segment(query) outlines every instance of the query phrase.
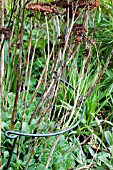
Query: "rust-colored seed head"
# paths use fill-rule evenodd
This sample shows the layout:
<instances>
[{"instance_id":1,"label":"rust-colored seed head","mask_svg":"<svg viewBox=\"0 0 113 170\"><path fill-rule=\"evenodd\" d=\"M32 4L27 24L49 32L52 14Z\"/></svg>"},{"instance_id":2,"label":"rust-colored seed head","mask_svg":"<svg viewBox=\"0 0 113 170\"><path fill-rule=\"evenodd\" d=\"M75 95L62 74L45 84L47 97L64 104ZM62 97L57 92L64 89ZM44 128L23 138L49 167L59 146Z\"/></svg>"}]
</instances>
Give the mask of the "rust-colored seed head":
<instances>
[{"instance_id":1,"label":"rust-colored seed head","mask_svg":"<svg viewBox=\"0 0 113 170\"><path fill-rule=\"evenodd\" d=\"M57 8L56 6L51 5L51 3L44 3L40 2L38 3L32 3L27 6L26 7L27 10L33 10L46 13L51 13L60 14L60 13Z\"/></svg>"},{"instance_id":2,"label":"rust-colored seed head","mask_svg":"<svg viewBox=\"0 0 113 170\"><path fill-rule=\"evenodd\" d=\"M75 38L75 42L76 41L80 42L81 40L81 36L79 36Z\"/></svg>"},{"instance_id":3,"label":"rust-colored seed head","mask_svg":"<svg viewBox=\"0 0 113 170\"><path fill-rule=\"evenodd\" d=\"M88 10L92 9L96 7L99 7L100 5L100 1L92 2L90 1L87 7L86 6L86 10Z\"/></svg>"},{"instance_id":4,"label":"rust-colored seed head","mask_svg":"<svg viewBox=\"0 0 113 170\"><path fill-rule=\"evenodd\" d=\"M74 41L74 44L79 44L82 40L81 36L77 36Z\"/></svg>"}]
</instances>

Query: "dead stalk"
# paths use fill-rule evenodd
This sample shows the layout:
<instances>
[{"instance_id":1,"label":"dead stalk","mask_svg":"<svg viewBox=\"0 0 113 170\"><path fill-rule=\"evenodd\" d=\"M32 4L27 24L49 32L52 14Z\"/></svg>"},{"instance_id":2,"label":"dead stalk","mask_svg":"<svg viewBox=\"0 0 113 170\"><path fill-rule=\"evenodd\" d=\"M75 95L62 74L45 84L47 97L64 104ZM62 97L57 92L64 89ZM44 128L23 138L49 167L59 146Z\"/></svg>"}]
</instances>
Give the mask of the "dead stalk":
<instances>
[{"instance_id":1,"label":"dead stalk","mask_svg":"<svg viewBox=\"0 0 113 170\"><path fill-rule=\"evenodd\" d=\"M1 109L2 108L4 107L4 45L1 52L1 56L0 59L1 57L0 62L0 167L2 167L1 152L1 124L2 122ZM2 3L1 8L1 14L0 12L1 18L1 26L4 27L4 22L5 16L4 14L5 10L5 6L4 8L5 4L4 0L2 0L1 3ZM2 34L1 37L1 43L0 43L1 45L4 41L4 34Z\"/></svg>"},{"instance_id":2,"label":"dead stalk","mask_svg":"<svg viewBox=\"0 0 113 170\"><path fill-rule=\"evenodd\" d=\"M11 124L10 129L13 130L14 130L15 121L17 109L18 101L19 96L21 87L21 72L22 58L22 50L23 40L24 26L24 18L25 6L22 11L22 18L21 29L20 40L19 53L20 51L19 55L19 59L17 71L18 72L17 85L16 94L15 98L13 111L11 120Z\"/></svg>"},{"instance_id":3,"label":"dead stalk","mask_svg":"<svg viewBox=\"0 0 113 170\"><path fill-rule=\"evenodd\" d=\"M50 162L52 158L52 157L55 147L59 140L61 135L60 135L56 137L56 139L53 144L51 150L46 164L46 168L48 168Z\"/></svg>"},{"instance_id":4,"label":"dead stalk","mask_svg":"<svg viewBox=\"0 0 113 170\"><path fill-rule=\"evenodd\" d=\"M97 85L100 81L109 63L111 58L112 54L108 57L103 69L102 69L98 78L95 83L89 91L85 96L84 99L85 100L89 97Z\"/></svg>"}]
</instances>

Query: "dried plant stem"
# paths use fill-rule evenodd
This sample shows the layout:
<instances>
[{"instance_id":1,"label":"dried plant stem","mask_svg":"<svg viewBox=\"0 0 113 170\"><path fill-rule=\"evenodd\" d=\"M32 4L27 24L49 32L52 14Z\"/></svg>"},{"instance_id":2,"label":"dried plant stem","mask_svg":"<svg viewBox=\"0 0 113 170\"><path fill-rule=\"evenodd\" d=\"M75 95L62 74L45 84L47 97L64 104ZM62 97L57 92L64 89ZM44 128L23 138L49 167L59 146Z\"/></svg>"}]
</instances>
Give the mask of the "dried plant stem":
<instances>
[{"instance_id":1,"label":"dried plant stem","mask_svg":"<svg viewBox=\"0 0 113 170\"><path fill-rule=\"evenodd\" d=\"M17 85L16 94L14 104L12 116L11 120L11 124L10 129L13 130L14 130L15 121L17 109L18 100L20 92L21 86L21 71L22 57L22 51L23 39L24 25L24 18L25 6L22 10L22 18L21 29L20 40L19 53L20 51L19 58L18 66L17 73L18 71Z\"/></svg>"},{"instance_id":2,"label":"dried plant stem","mask_svg":"<svg viewBox=\"0 0 113 170\"><path fill-rule=\"evenodd\" d=\"M78 86L77 93L74 103L74 106L70 115L69 119L66 124L66 125L63 126L63 130L64 129L69 126L70 123L74 114L75 110L76 110L77 102L79 98L80 92L80 88L84 73L85 66L87 62L87 60L88 59L84 58L82 70L80 77ZM71 25L69 29L69 32L68 32L66 41L63 52L63 56L62 56L64 59L65 54L69 39L70 34L72 30L73 26L75 22L74 19L74 14L71 22ZM46 168L48 168L50 162L52 157L52 155L54 151L56 145L60 137L59 135L54 142L53 146L52 147L47 161ZM73 60L74 55L78 50L78 46L77 45L75 52L75 53L73 53L72 58ZM85 19L86 21L86 18Z\"/></svg>"},{"instance_id":3,"label":"dried plant stem","mask_svg":"<svg viewBox=\"0 0 113 170\"><path fill-rule=\"evenodd\" d=\"M47 42L48 47L46 48L48 48L48 52L46 62L47 60L46 64L46 68L45 81L45 85L46 87L47 77L48 69L49 65L50 55L50 42L49 29L47 18L47 14L45 17L46 23L47 36L48 44Z\"/></svg>"},{"instance_id":4,"label":"dried plant stem","mask_svg":"<svg viewBox=\"0 0 113 170\"><path fill-rule=\"evenodd\" d=\"M100 81L109 63L111 58L111 55L108 57L103 69L102 69L98 78L95 83L86 95L85 94L84 100L86 100L91 94L95 88L96 86Z\"/></svg>"},{"instance_id":5,"label":"dried plant stem","mask_svg":"<svg viewBox=\"0 0 113 170\"><path fill-rule=\"evenodd\" d=\"M76 98L74 102L74 106L72 110L71 114L67 123L65 123L67 124L63 126L63 129L67 127L68 127L69 124L72 119L73 115L75 111L76 107L80 92L80 88L83 77L85 66L85 65L87 61L87 59L84 59L83 64L82 70L80 78L78 87L77 94ZM74 19L74 14L72 19L70 28L67 30L69 30L66 38L66 41L63 52L62 56L63 60L66 52L66 51L69 39L70 34L72 30L73 26L75 22ZM46 168L48 168L50 162L52 157L52 155L54 151L54 149L60 137L61 136L58 136L54 143L50 152L50 154L47 161ZM77 51L78 47L78 45L76 49ZM65 64L64 69L66 65L67 64Z\"/></svg>"},{"instance_id":6,"label":"dried plant stem","mask_svg":"<svg viewBox=\"0 0 113 170\"><path fill-rule=\"evenodd\" d=\"M88 60L84 58L83 62L82 71L80 76L78 85L77 94L75 99L73 108L70 116L68 121L67 122L66 127L68 127L68 125L69 125L72 118L75 112L77 104L78 98L79 100L80 92L80 88L82 81L84 73L85 65L87 61Z\"/></svg>"},{"instance_id":7,"label":"dried plant stem","mask_svg":"<svg viewBox=\"0 0 113 170\"><path fill-rule=\"evenodd\" d=\"M36 39L34 47L32 56L30 69L28 79L28 85L27 89L26 98L27 98L29 92L30 84L30 79L31 77L33 64L34 60L35 52L38 41L40 38L40 36L38 39L38 30L37 32ZM32 103L33 99L32 98L29 104ZM36 96L35 94L34 99ZM42 34L41 33L41 35L42 35ZM36 93L37 95L37 92Z\"/></svg>"},{"instance_id":8,"label":"dried plant stem","mask_svg":"<svg viewBox=\"0 0 113 170\"><path fill-rule=\"evenodd\" d=\"M20 132L22 132L22 124L24 120L24 115L26 108L26 102L27 98L25 98L25 88L27 80L28 70L29 64L29 60L31 48L32 36L32 19L31 17L30 31L30 37L28 43L27 51L26 58L26 66L25 77L23 86L22 101L24 101L24 106L22 114L21 123L20 128ZM18 161L20 153L20 145L21 137L19 136L18 144L17 157L17 161Z\"/></svg>"},{"instance_id":9,"label":"dried plant stem","mask_svg":"<svg viewBox=\"0 0 113 170\"><path fill-rule=\"evenodd\" d=\"M30 28L30 37L28 43L27 51L26 58L26 67L25 74L25 78L24 82L23 87L22 99L24 102L25 96L25 88L27 80L28 75L29 61L31 48L32 38L32 19L31 17Z\"/></svg>"},{"instance_id":10,"label":"dried plant stem","mask_svg":"<svg viewBox=\"0 0 113 170\"><path fill-rule=\"evenodd\" d=\"M48 85L50 82L52 78L52 74L48 80L48 83L47 83L43 92L42 96L38 102L36 107L32 115L31 116L30 120L28 124L30 124L32 120L36 114L36 112L40 112L41 111L39 105L41 101L41 108L43 108L43 105L47 97L48 95L49 97L49 92L51 92L51 89L54 88L54 87L58 81L59 78L57 78L57 80L51 82L54 82L53 84L51 83L49 89L48 87L48 91L46 92ZM38 83L37 88L36 86L36 91L35 91L31 100L30 102L31 104L34 99L38 91L38 90L40 87L42 83L42 81L43 83L45 79L44 75L46 68L46 63L45 66L42 72L42 74ZM56 64L54 65L53 69L53 71L56 66ZM56 63L57 63L57 59L59 58L56 58L55 64ZM52 54L51 52L51 55L49 55L50 58ZM58 53L59 55L59 50Z\"/></svg>"},{"instance_id":11,"label":"dried plant stem","mask_svg":"<svg viewBox=\"0 0 113 170\"><path fill-rule=\"evenodd\" d=\"M36 88L35 92L34 92L32 97L29 103L29 105L32 103L35 98L40 87L45 80L45 73L48 61L49 60L50 60L51 57L53 53L54 49L54 47L55 43L54 42L53 47L49 56L47 57L49 57L48 60L46 62L45 66L42 71L40 78L36 87ZM38 41L42 35L44 33L42 32L41 36L37 39L37 43ZM35 48L34 51L33 56L35 52ZM35 47L36 49L36 46ZM31 69L30 68L30 70L31 70ZM47 77L47 76L46 75L46 77ZM46 87L45 86L45 88L46 88Z\"/></svg>"},{"instance_id":12,"label":"dried plant stem","mask_svg":"<svg viewBox=\"0 0 113 170\"><path fill-rule=\"evenodd\" d=\"M52 158L52 157L55 147L59 140L61 135L60 135L56 137L56 139L53 144L51 150L46 164L46 168L48 168L50 162Z\"/></svg>"},{"instance_id":13,"label":"dried plant stem","mask_svg":"<svg viewBox=\"0 0 113 170\"><path fill-rule=\"evenodd\" d=\"M33 147L33 148L31 152L28 160L27 161L25 168L25 170L27 170L31 159L33 154L34 154L35 149L38 144L39 140L39 137L34 144ZM30 149L29 148L29 150L30 150Z\"/></svg>"},{"instance_id":14,"label":"dried plant stem","mask_svg":"<svg viewBox=\"0 0 113 170\"><path fill-rule=\"evenodd\" d=\"M0 59L1 57L0 64L0 88L2 103L3 108L4 106L4 45L1 52L1 55ZM1 14L1 26L4 27L4 16L5 18L4 13L4 0L2 0L2 4L1 9L2 7ZM4 34L2 34L1 37L1 45L4 41Z\"/></svg>"},{"instance_id":15,"label":"dried plant stem","mask_svg":"<svg viewBox=\"0 0 113 170\"><path fill-rule=\"evenodd\" d=\"M1 153L1 125L2 121L1 118L2 120L1 113L1 107L4 107L4 45L1 52L1 54L0 59L1 57L0 64L0 103L1 101L0 106L0 168L2 166ZM1 9L2 7L1 12L1 26L4 27L4 16L5 18L4 13L4 2L5 4L4 0L2 0L2 4ZM1 44L2 44L4 40L4 36L2 33L1 38Z\"/></svg>"}]
</instances>

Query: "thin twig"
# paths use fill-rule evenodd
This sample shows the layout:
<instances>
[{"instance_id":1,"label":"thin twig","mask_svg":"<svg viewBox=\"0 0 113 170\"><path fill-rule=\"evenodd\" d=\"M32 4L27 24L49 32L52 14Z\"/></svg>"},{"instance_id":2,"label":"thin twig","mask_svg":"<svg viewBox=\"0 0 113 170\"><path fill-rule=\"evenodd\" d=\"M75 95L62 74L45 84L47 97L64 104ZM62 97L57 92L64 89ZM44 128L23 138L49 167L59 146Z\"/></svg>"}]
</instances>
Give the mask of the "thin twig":
<instances>
[{"instance_id":1,"label":"thin twig","mask_svg":"<svg viewBox=\"0 0 113 170\"><path fill-rule=\"evenodd\" d=\"M89 97L97 85L100 81L109 63L111 58L111 55L108 57L103 69L102 69L98 78L95 83L89 91L85 96L84 99L85 100Z\"/></svg>"}]
</instances>

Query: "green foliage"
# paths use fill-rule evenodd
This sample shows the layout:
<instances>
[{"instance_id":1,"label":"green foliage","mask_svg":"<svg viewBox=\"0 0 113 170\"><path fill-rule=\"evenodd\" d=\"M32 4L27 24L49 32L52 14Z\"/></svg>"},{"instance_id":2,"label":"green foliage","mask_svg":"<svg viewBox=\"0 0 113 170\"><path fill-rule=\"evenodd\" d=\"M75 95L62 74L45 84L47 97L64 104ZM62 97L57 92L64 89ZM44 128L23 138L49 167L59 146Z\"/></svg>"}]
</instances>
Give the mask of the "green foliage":
<instances>
[{"instance_id":1,"label":"green foliage","mask_svg":"<svg viewBox=\"0 0 113 170\"><path fill-rule=\"evenodd\" d=\"M105 70L103 78L96 86L90 95L85 101L86 108L85 115L79 127L65 135L61 135L53 153L48 168L45 167L52 148L57 137L41 138L32 140L31 145L29 145L30 139L26 137L21 137L20 147L17 143L11 160L10 169L17 170L25 169L28 164L28 170L61 170L78 169L76 170L84 169L99 170L100 168L104 170L112 170L113 164L113 96L113 71L111 65L113 64L112 59L109 68ZM76 88L83 97L86 95L95 83L101 70L100 68L104 66L106 59L112 51L113 41L113 17L112 2L109 0L105 1L101 0L101 5L93 17L93 12L89 20L88 27L88 34L92 36L95 39L96 43L91 46L92 57L87 61L83 54L84 49L87 44L81 43L76 54L73 59L73 65L71 65L71 60L68 61L63 77L67 81ZM42 113L38 112L32 120L32 121L28 126L28 122L36 108L44 89L44 84L41 85L32 103L30 103L37 86L39 80L48 58L48 41L47 32L45 24L45 17L43 14L34 12L32 20L32 37L28 68L28 72L25 85L25 90L21 89L18 100L17 113L15 121L15 131L20 131L21 123L22 122L22 132L29 133L34 133L37 123L40 119ZM14 29L13 41L10 53L8 53L8 41L5 41L5 60L6 72L4 80L4 95L8 97L6 104L6 109L2 109L2 158L3 166L6 164L13 141L4 138L4 132L10 129L11 119L17 87L18 68L18 64L20 52L18 45L20 39L16 38L20 35L21 30L20 25L22 16L19 10L15 10L12 17L12 22L15 18L15 15L20 13L16 22ZM60 84L60 91L56 100L55 110L56 112L55 119L48 121L45 116L43 122L41 122L37 132L43 131L43 134L47 130L53 128L55 125L56 118L60 121L66 110L70 111L73 107L75 98L77 94L62 84ZM27 51L29 45L28 41L30 38L30 20L29 16L32 12L25 11L25 16L26 20L24 24L24 30L22 52L22 59L21 82L24 85L26 69ZM59 17L55 20L52 18L48 19L49 33L49 45L55 41L54 39L58 36L57 32L53 26L53 21L56 22L55 28L60 25L61 27L60 31L63 32L64 26L64 22L62 25L62 20L58 22ZM54 49L54 53L49 62L48 70L50 71L53 65L52 66L54 55L57 54L59 40L57 38ZM8 14L5 21L6 26L10 16L10 11L13 7L13 3L9 8L6 6ZM77 120L81 116L78 108L76 116ZM92 24L94 24L94 35L92 35ZM35 53L33 58L33 52L35 44L36 46ZM86 61L86 65L83 71L83 62ZM17 149L19 148L19 156L17 159ZM38 43L36 44L36 35L38 35ZM61 113L58 118L57 114L60 109ZM31 76L30 73L31 65L32 67ZM24 100L21 99L24 93ZM75 122L74 117L71 123ZM29 84L29 75L30 75L30 85ZM24 115L24 119L22 120L22 115ZM36 24L38 20L40 23ZM42 77L47 75L45 73ZM31 157L29 155L33 152ZM32 63L32 58L33 59L33 66ZM60 66L58 64L56 68ZM33 149L34 145L35 145L34 151ZM10 26L12 28L11 23ZM28 90L29 85L29 92Z\"/></svg>"},{"instance_id":2,"label":"green foliage","mask_svg":"<svg viewBox=\"0 0 113 170\"><path fill-rule=\"evenodd\" d=\"M103 60L103 62L106 57L107 59L108 54L110 54L112 50L113 42L113 12L112 8L113 10L113 5L112 1L108 0L106 1L101 1L101 5L97 13L97 15L95 19L95 36L97 40L98 46L99 55L101 56L101 60ZM112 57L111 63L109 67L112 68L112 63L113 59Z\"/></svg>"}]
</instances>

